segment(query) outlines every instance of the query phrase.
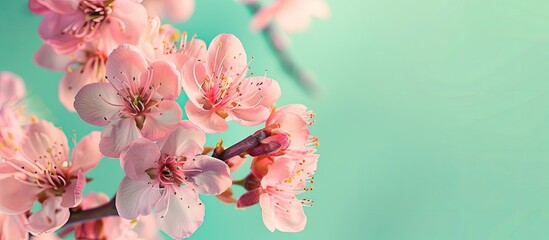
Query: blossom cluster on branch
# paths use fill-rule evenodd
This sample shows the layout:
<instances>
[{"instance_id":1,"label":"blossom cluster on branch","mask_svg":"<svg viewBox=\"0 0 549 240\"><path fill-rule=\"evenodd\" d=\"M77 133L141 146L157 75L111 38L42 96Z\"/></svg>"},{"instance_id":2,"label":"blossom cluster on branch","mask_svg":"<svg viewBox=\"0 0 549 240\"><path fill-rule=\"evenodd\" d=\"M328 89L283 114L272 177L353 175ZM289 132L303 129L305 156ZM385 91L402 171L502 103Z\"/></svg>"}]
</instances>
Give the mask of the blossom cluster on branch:
<instances>
[{"instance_id":1,"label":"blossom cluster on branch","mask_svg":"<svg viewBox=\"0 0 549 240\"><path fill-rule=\"evenodd\" d=\"M296 232L304 229L306 221L303 207L312 205L313 200L297 197L301 193L312 190L319 155L315 153L319 140L310 134L309 127L314 121L315 114L299 103L275 107L282 93L277 81L268 77L248 74L251 61L239 39L231 34L219 34L209 44L160 21L165 18L177 21L187 20L195 9L193 0L30 0L28 6L31 12L44 16L37 31L44 42L34 57L36 64L48 69L66 72L59 86L59 99L68 111L76 111L83 121L103 128L101 132L92 132L77 141L75 132L70 145L65 133L58 127L25 111L22 101L26 93L24 83L17 75L7 72L0 73L0 239L57 239L71 233L78 239L159 239L158 228L174 239L188 238L199 228L204 219L205 207L199 198L201 194L215 195L220 201L245 208L259 203L265 226L272 231ZM85 175L98 165L103 156L119 160L125 175L111 201L104 193L82 193L89 180ZM253 28L260 28L275 17L285 29L285 24L275 12L301 9L309 15L327 14L327 6L312 0L293 5L290 0L279 0L258 13L252 22ZM225 148L222 141L212 148L205 147L207 134L229 131L229 120L246 127L264 126L241 141ZM235 181L231 175L249 156L253 160L247 178ZM243 187L247 192L237 198L231 189L236 185ZM189 99L182 107L175 101L184 93ZM258 26L258 18L264 18ZM37 202L41 207L34 210Z\"/></svg>"}]
</instances>

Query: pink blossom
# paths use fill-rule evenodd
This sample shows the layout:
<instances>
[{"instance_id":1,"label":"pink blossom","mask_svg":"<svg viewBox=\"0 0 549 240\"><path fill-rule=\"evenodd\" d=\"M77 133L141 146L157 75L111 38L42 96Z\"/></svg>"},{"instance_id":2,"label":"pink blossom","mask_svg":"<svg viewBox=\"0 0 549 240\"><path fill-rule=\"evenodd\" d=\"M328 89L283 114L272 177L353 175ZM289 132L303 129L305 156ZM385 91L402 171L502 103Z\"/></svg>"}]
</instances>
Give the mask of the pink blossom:
<instances>
[{"instance_id":1,"label":"pink blossom","mask_svg":"<svg viewBox=\"0 0 549 240\"><path fill-rule=\"evenodd\" d=\"M299 32L305 30L310 24L312 17L323 18L327 18L330 14L330 10L325 0L275 0L275 1L261 8L251 20L250 27L255 31L262 30L274 21L284 32Z\"/></svg>"},{"instance_id":2,"label":"pink blossom","mask_svg":"<svg viewBox=\"0 0 549 240\"><path fill-rule=\"evenodd\" d=\"M4 159L2 165L11 167L8 169L4 168L5 172L11 172L10 176L0 179L0 185L2 189L0 193L0 210L10 214L19 214L30 210L35 200L39 200L42 204L42 209L30 216L27 228L33 234L49 233L59 228L68 220L69 212L68 208L77 206L82 201L82 191L86 183L85 173L94 168L102 157L97 146L99 141L99 132L93 132L85 137L74 147L70 158L67 140L61 129L57 128L47 121L39 121L25 126L25 136L21 143L20 152L16 157Z\"/></svg>"},{"instance_id":3,"label":"pink blossom","mask_svg":"<svg viewBox=\"0 0 549 240\"><path fill-rule=\"evenodd\" d=\"M182 22L188 20L191 16L194 10L195 6L195 0L143 0L142 4L145 6L148 12L151 16L155 15L165 17L173 21Z\"/></svg>"},{"instance_id":4,"label":"pink blossom","mask_svg":"<svg viewBox=\"0 0 549 240\"><path fill-rule=\"evenodd\" d=\"M273 164L277 157L295 158L299 159L304 155L313 154L315 151L314 147L318 146L318 138L310 135L309 126L313 124L315 115L312 111L308 110L306 106L299 104L291 104L278 108L274 108L266 122L265 131L269 132L270 136L260 141L259 147L248 150L249 154L255 157L251 166L251 171L257 178L262 179L268 171L270 165Z\"/></svg>"},{"instance_id":5,"label":"pink blossom","mask_svg":"<svg viewBox=\"0 0 549 240\"><path fill-rule=\"evenodd\" d=\"M146 9L136 0L34 0L29 2L29 7L33 13L44 15L44 18L40 24L39 29L39 34L46 44L51 45L56 52L60 54L65 54L73 52L79 48L83 47L85 42L94 42L101 49L114 49L117 45L125 43L136 44L142 29L146 24L147 16Z\"/></svg>"},{"instance_id":6,"label":"pink blossom","mask_svg":"<svg viewBox=\"0 0 549 240\"><path fill-rule=\"evenodd\" d=\"M157 233L153 218L148 216L140 217L136 224L141 224L141 226L134 226L136 225L134 221L124 219L117 216L111 216L88 222L81 224L75 226L75 239L117 239L121 240L126 239L131 240L139 238L140 239L160 239L160 237ZM109 198L104 193L88 193L82 202L80 209L85 210L97 207L108 202ZM147 225L142 224L146 222Z\"/></svg>"},{"instance_id":7,"label":"pink blossom","mask_svg":"<svg viewBox=\"0 0 549 240\"><path fill-rule=\"evenodd\" d=\"M205 42L192 36L190 40L188 40L187 32L181 33L171 25L167 24L161 25L160 19L154 15L154 17L150 17L146 28L140 38L138 46L145 54L147 60L152 61L160 59L164 59L173 62L177 69L181 69L189 58L204 59L206 54L206 46Z\"/></svg>"},{"instance_id":8,"label":"pink blossom","mask_svg":"<svg viewBox=\"0 0 549 240\"><path fill-rule=\"evenodd\" d=\"M10 72L0 72L0 108L12 108L19 104L23 97L25 96L26 92L25 86L22 79L18 76Z\"/></svg>"},{"instance_id":9,"label":"pink blossom","mask_svg":"<svg viewBox=\"0 0 549 240\"><path fill-rule=\"evenodd\" d=\"M309 206L312 200L305 199L299 199L295 196L302 192L312 190L312 187L307 189L307 183L312 182L311 175L315 173L317 163L318 155L310 155L298 161L288 158L283 157L275 161L270 167L268 172L261 181L261 186L250 191L241 196L237 203L237 207L241 208L253 205L259 202L261 207L264 224L271 231L277 230L285 232L297 232L303 230L307 221L304 211L303 206Z\"/></svg>"},{"instance_id":10,"label":"pink blossom","mask_svg":"<svg viewBox=\"0 0 549 240\"><path fill-rule=\"evenodd\" d=\"M136 140L127 147L120 157L122 166L126 174L117 191L116 206L121 217L128 219L133 219L139 216L149 215L155 209L156 222L160 229L172 237L178 239L189 237L202 224L204 216L204 206L198 197L198 193L218 195L226 190L232 183L228 167L223 161L202 154L204 145L206 140L204 132L189 121L183 121L175 131L165 139L156 144L149 140L142 138Z\"/></svg>"},{"instance_id":11,"label":"pink blossom","mask_svg":"<svg viewBox=\"0 0 549 240\"><path fill-rule=\"evenodd\" d=\"M23 137L23 131L20 126L21 122L20 120L21 116L20 110L18 108L22 99L25 95L26 91L24 84L21 78L14 74L9 72L0 72L0 158L10 158L16 154L20 142ZM2 171L0 165L0 175Z\"/></svg>"},{"instance_id":12,"label":"pink blossom","mask_svg":"<svg viewBox=\"0 0 549 240\"><path fill-rule=\"evenodd\" d=\"M27 217L26 219L25 213L20 214L10 215L0 213L0 239L20 239L25 240L29 239L27 229L26 231L25 225L28 224Z\"/></svg>"},{"instance_id":13,"label":"pink blossom","mask_svg":"<svg viewBox=\"0 0 549 240\"><path fill-rule=\"evenodd\" d=\"M107 82L105 78L107 57L106 52L96 48L90 44L83 48L75 51L72 55L60 55L55 52L51 46L44 44L35 54L34 59L35 63L47 69L58 71L65 71L65 75L61 80L59 86L59 99L68 111L75 111L74 106L74 98L78 91L84 86L91 83L100 82Z\"/></svg>"},{"instance_id":14,"label":"pink blossom","mask_svg":"<svg viewBox=\"0 0 549 240\"><path fill-rule=\"evenodd\" d=\"M74 107L82 119L91 124L99 126L108 126L102 131L100 146L101 152L106 156L116 158L129 143L142 136L152 140L157 140L170 134L177 126L182 116L182 110L175 101L181 90L179 73L171 62L162 60L148 64L142 52L134 46L125 44L119 47L112 52L106 65L106 77L110 83L94 83L84 86L75 97Z\"/></svg>"},{"instance_id":15,"label":"pink blossom","mask_svg":"<svg viewBox=\"0 0 549 240\"><path fill-rule=\"evenodd\" d=\"M272 133L284 134L289 136L290 142L286 149L295 150L301 150L307 147L318 145L318 139L310 135L309 126L315 123L313 119L316 115L311 110L307 110L307 107L301 104L291 104L273 110L265 124L267 128L270 128Z\"/></svg>"},{"instance_id":16,"label":"pink blossom","mask_svg":"<svg viewBox=\"0 0 549 240\"><path fill-rule=\"evenodd\" d=\"M189 119L198 125L208 133L219 133L228 129L227 121L233 120L244 126L253 126L264 122L269 115L270 109L273 104L280 96L280 89L277 81L261 76L245 78L248 68L247 57L240 41L234 35L226 34L220 34L213 40L208 48L205 61L193 59L188 61L182 69L183 87L189 98L185 106Z\"/></svg>"}]
</instances>

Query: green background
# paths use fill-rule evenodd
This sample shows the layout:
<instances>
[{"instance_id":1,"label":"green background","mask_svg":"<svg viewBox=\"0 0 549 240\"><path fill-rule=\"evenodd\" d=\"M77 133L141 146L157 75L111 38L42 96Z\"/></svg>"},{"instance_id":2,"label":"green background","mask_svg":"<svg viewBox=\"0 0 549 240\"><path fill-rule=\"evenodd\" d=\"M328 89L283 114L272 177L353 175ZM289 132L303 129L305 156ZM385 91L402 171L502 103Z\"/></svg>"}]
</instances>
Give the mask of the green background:
<instances>
[{"instance_id":1,"label":"green background","mask_svg":"<svg viewBox=\"0 0 549 240\"><path fill-rule=\"evenodd\" d=\"M194 33L208 42L216 35L224 32L236 34L242 41L249 55L257 57L252 66L258 73L269 68L269 76L279 81L283 91L279 104L304 103L318 114L312 132L320 138L320 160L313 192L306 196L315 199L315 206L306 209L309 225L300 233L270 233L263 225L258 206L243 211L221 203L211 196L202 196L207 207L205 222L190 239L504 239L546 239L549 232L549 154L547 147L549 140L549 93L549 1L475 0L425 0L421 1L395 0L376 1L368 0L329 1L333 13L329 21L315 20L307 32L291 35L291 53L300 64L315 74L324 91L317 97L309 97L283 72L261 35L250 32L247 26L250 16L245 8L232 0L198 0L196 12L189 22L177 25L179 29ZM32 56L41 43L36 31L41 18L26 11L26 1L2 1L0 18L0 69L12 71L23 77L28 87L27 105L30 110L64 128L67 135L75 128L79 138L94 128L80 120L77 114L67 112L58 101L57 89L62 73L41 69L32 63ZM95 180L87 186L86 191L102 191L112 196L123 174L116 160L104 159L90 175ZM229 133L209 136L208 141L213 144L221 137L230 145L253 131L233 124ZM245 168L236 175L243 176Z\"/></svg>"}]
</instances>

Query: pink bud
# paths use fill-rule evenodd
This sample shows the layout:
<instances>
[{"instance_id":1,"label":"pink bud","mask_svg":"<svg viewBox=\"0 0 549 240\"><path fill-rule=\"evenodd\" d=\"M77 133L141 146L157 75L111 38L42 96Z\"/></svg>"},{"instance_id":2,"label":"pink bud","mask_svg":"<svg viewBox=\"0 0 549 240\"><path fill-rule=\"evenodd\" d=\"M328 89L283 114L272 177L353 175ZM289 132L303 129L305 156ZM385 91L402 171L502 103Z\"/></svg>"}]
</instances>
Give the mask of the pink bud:
<instances>
[{"instance_id":1,"label":"pink bud","mask_svg":"<svg viewBox=\"0 0 549 240\"><path fill-rule=\"evenodd\" d=\"M248 154L255 157L263 155L268 156L274 156L278 155L283 154L283 151L287 149L291 142L288 134L282 132L278 133L274 133L270 136L260 141L259 145L253 148L247 150Z\"/></svg>"}]
</instances>

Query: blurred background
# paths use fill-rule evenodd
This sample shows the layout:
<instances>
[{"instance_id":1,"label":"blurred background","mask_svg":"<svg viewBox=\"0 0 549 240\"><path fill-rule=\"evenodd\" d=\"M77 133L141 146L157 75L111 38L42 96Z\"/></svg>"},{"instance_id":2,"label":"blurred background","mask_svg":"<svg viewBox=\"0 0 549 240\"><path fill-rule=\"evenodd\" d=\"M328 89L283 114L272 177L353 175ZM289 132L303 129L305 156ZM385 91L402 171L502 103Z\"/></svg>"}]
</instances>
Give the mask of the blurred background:
<instances>
[{"instance_id":1,"label":"blurred background","mask_svg":"<svg viewBox=\"0 0 549 240\"><path fill-rule=\"evenodd\" d=\"M218 202L214 197L201 196L207 207L205 222L190 239L531 239L546 239L549 234L549 112L549 2L533 0L518 1L506 0L426 0L418 1L396 0L375 1L367 0L328 1L332 14L328 20L315 20L307 32L291 35L290 53L301 66L314 73L323 90L315 97L308 96L282 69L262 36L248 29L250 14L245 7L233 0L197 0L195 13L190 21L176 25L178 29L194 33L207 42L220 33L233 33L241 39L249 56L256 56L252 69L259 73L268 68L270 77L279 80L283 94L278 104L304 103L318 114L312 132L320 138L320 158L314 189L306 196L315 200L315 205L306 209L308 220L307 228L299 233L271 233L264 227L258 205L242 211ZM68 136L74 128L79 138L95 128L82 121L76 113L67 112L59 102L57 88L63 73L42 69L32 63L32 56L42 43L36 31L42 17L32 15L26 8L26 1L5 1L0 4L0 70L14 72L24 79L28 89L27 105L29 110L63 128ZM113 195L123 175L117 160L105 158L89 176L95 179L84 190ZM232 124L229 133L208 136L208 142L213 145L221 136L229 146L254 131ZM236 178L245 176L245 168L236 173ZM186 100L183 95L179 100L182 105Z\"/></svg>"}]
</instances>

